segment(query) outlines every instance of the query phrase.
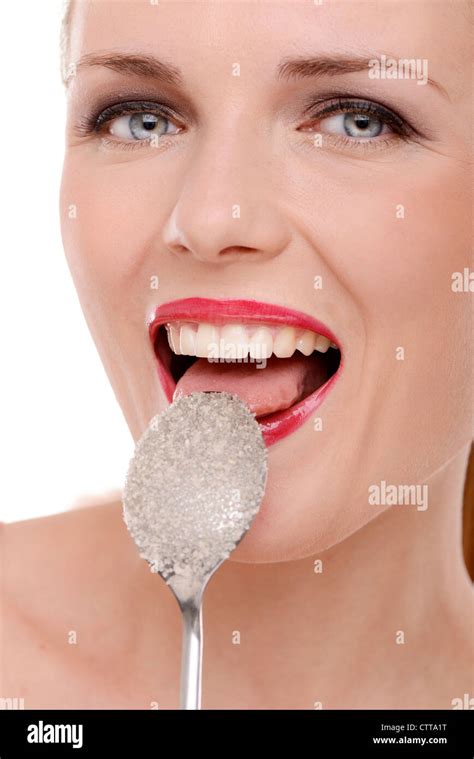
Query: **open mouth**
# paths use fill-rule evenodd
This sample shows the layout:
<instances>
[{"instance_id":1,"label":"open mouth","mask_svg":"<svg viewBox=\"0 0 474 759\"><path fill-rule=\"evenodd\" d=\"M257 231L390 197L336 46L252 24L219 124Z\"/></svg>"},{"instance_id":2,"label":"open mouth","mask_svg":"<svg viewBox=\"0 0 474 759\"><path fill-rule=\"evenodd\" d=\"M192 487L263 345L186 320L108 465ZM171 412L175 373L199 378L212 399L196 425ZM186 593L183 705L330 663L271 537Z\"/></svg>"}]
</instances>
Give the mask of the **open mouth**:
<instances>
[{"instance_id":1,"label":"open mouth","mask_svg":"<svg viewBox=\"0 0 474 759\"><path fill-rule=\"evenodd\" d=\"M319 406L341 369L341 351L333 335L324 325L303 314L277 306L251 301L218 301L199 298L191 298L160 306L148 328L157 361L159 377L169 402L194 392L222 391L237 395L247 404L259 423L267 445L273 444L299 427Z\"/></svg>"}]
</instances>

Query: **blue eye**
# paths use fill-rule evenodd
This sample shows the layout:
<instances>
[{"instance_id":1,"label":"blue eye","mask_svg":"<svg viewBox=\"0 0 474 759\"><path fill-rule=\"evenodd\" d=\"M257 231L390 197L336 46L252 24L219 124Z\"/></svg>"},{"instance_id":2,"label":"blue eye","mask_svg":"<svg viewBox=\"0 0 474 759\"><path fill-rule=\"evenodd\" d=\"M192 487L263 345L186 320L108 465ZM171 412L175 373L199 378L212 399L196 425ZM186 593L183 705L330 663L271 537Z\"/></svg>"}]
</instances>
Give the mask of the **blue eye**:
<instances>
[{"instance_id":1,"label":"blue eye","mask_svg":"<svg viewBox=\"0 0 474 759\"><path fill-rule=\"evenodd\" d=\"M132 147L137 146L141 143L148 144L163 136L172 136L180 133L183 129L180 119L171 108L163 103L159 103L148 101L127 101L113 104L98 112L92 112L80 120L77 130L80 135L100 134L111 145L115 142L116 146ZM112 135L116 139L108 139L108 135Z\"/></svg>"},{"instance_id":2,"label":"blue eye","mask_svg":"<svg viewBox=\"0 0 474 759\"><path fill-rule=\"evenodd\" d=\"M364 113L342 113L340 114L331 116L320 121L320 131L324 133L344 135L353 138L372 139L386 133L389 131L387 126L381 118Z\"/></svg>"},{"instance_id":3,"label":"blue eye","mask_svg":"<svg viewBox=\"0 0 474 759\"><path fill-rule=\"evenodd\" d=\"M330 101L319 101L306 110L310 113L310 131L316 131L331 138L342 138L353 144L376 142L378 137L407 139L417 132L408 122L397 114L386 107L374 101L336 98L338 99Z\"/></svg>"},{"instance_id":4,"label":"blue eye","mask_svg":"<svg viewBox=\"0 0 474 759\"><path fill-rule=\"evenodd\" d=\"M148 112L136 112L132 114L123 115L108 121L108 132L118 138L125 140L147 140L154 136L158 137L168 134L175 134L179 133L180 129L174 125L167 117L159 114Z\"/></svg>"}]
</instances>

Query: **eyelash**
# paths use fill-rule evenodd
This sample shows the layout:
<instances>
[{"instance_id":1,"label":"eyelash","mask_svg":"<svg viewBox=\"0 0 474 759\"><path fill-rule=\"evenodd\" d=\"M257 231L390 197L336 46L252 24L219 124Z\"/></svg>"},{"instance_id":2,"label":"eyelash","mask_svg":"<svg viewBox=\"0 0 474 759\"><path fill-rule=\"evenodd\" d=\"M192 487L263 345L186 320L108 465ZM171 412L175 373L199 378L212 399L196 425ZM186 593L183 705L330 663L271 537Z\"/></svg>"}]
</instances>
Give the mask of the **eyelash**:
<instances>
[{"instance_id":1,"label":"eyelash","mask_svg":"<svg viewBox=\"0 0 474 759\"><path fill-rule=\"evenodd\" d=\"M418 133L407 121L394 112L377 102L351 98L337 97L328 102L327 98L314 101L305 109L305 114L309 117L310 121L321 120L331 115L344 114L364 114L372 116L391 129L393 133L380 137L359 139L348 136L326 134L337 146L366 149L377 147L383 147L397 139L407 141ZM98 113L92 113L82 119L78 126L77 131L80 136L87 136L93 134L100 135L104 127L111 121L116 118L137 113L150 113L161 118L172 121L179 129L180 121L176 113L170 108L164 104L158 104L150 101L117 103L109 106ZM149 144L149 140L135 140L128 142L109 138L105 135L101 135L104 143L109 147L125 150L132 150L145 147ZM325 107L321 110L320 106L325 103ZM300 131L309 131L300 127Z\"/></svg>"},{"instance_id":2,"label":"eyelash","mask_svg":"<svg viewBox=\"0 0 474 759\"><path fill-rule=\"evenodd\" d=\"M339 97L329 102L320 100L312 103L305 111L309 114L310 118L316 118L319 120L330 115L345 114L351 113L356 114L362 113L377 118L382 124L390 127L398 137L407 139L415 133L415 129L404 119L394 112L379 103L373 101L350 99L346 99ZM328 104L321 110L314 112L313 108L324 102ZM357 142L356 138L348 138L352 142Z\"/></svg>"},{"instance_id":3,"label":"eyelash","mask_svg":"<svg viewBox=\"0 0 474 759\"><path fill-rule=\"evenodd\" d=\"M164 119L179 123L179 119L176 113L170 108L164 104L159 104L149 101L134 101L130 102L117 103L107 107L99 112L91 113L82 119L77 128L77 133L81 136L88 136L92 134L96 134L100 135L104 127L114 119L122 116L131 115L138 113L150 113ZM127 142L111 139L102 134L102 139L108 147L118 148L124 150L141 148L148 144L149 140L136 140Z\"/></svg>"}]
</instances>

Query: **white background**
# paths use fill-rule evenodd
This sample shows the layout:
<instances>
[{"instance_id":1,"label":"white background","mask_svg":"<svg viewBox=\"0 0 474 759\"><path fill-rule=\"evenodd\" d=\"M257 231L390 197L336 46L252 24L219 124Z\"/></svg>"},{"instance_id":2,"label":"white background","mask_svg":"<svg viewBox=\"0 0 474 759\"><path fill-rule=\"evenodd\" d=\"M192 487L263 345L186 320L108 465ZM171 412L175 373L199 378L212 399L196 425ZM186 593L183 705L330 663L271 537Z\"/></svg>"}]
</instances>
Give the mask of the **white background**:
<instances>
[{"instance_id":1,"label":"white background","mask_svg":"<svg viewBox=\"0 0 474 759\"><path fill-rule=\"evenodd\" d=\"M134 445L85 325L64 257L59 226L59 190L64 142L65 98L60 76L59 34L62 3L58 0L25 0L0 4L1 116L0 120L2 208L0 266L1 380L0 405L1 452L0 483L0 521L15 521L66 510L121 487Z\"/></svg>"}]
</instances>

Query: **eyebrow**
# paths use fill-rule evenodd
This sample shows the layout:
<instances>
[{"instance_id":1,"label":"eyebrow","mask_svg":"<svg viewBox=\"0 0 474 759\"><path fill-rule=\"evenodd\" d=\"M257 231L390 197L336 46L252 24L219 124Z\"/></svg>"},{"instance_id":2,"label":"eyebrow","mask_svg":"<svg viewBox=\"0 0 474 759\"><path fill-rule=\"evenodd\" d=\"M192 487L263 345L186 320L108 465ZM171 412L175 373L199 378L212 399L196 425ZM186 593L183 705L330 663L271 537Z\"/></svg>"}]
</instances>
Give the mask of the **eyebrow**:
<instances>
[{"instance_id":1,"label":"eyebrow","mask_svg":"<svg viewBox=\"0 0 474 759\"><path fill-rule=\"evenodd\" d=\"M381 59L381 53L366 57L338 55L304 58L288 58L281 61L277 68L277 77L286 80L325 76L335 76L368 70L372 61ZM435 80L428 76L427 82L447 98L449 93ZM394 55L385 54L387 59L398 60Z\"/></svg>"},{"instance_id":2,"label":"eyebrow","mask_svg":"<svg viewBox=\"0 0 474 759\"><path fill-rule=\"evenodd\" d=\"M117 52L87 53L78 62L76 68L99 66L122 73L153 78L161 82L177 86L182 85L184 80L182 73L178 68L151 55L145 54L129 54ZM307 78L316 78L324 76L336 76L368 70L370 61L380 59L380 54L369 57L359 57L340 55L334 55L304 58L300 57L283 59L277 67L277 78L284 80ZM427 82L445 96L449 97L445 89L437 82L429 77ZM71 77L66 77L66 85ZM387 58L395 58L387 54Z\"/></svg>"},{"instance_id":3,"label":"eyebrow","mask_svg":"<svg viewBox=\"0 0 474 759\"><path fill-rule=\"evenodd\" d=\"M183 83L183 76L178 68L166 63L151 55L139 54L107 53L90 53L81 57L76 67L77 69L85 67L100 66L116 71L133 75L150 77L166 83L178 86Z\"/></svg>"}]
</instances>

